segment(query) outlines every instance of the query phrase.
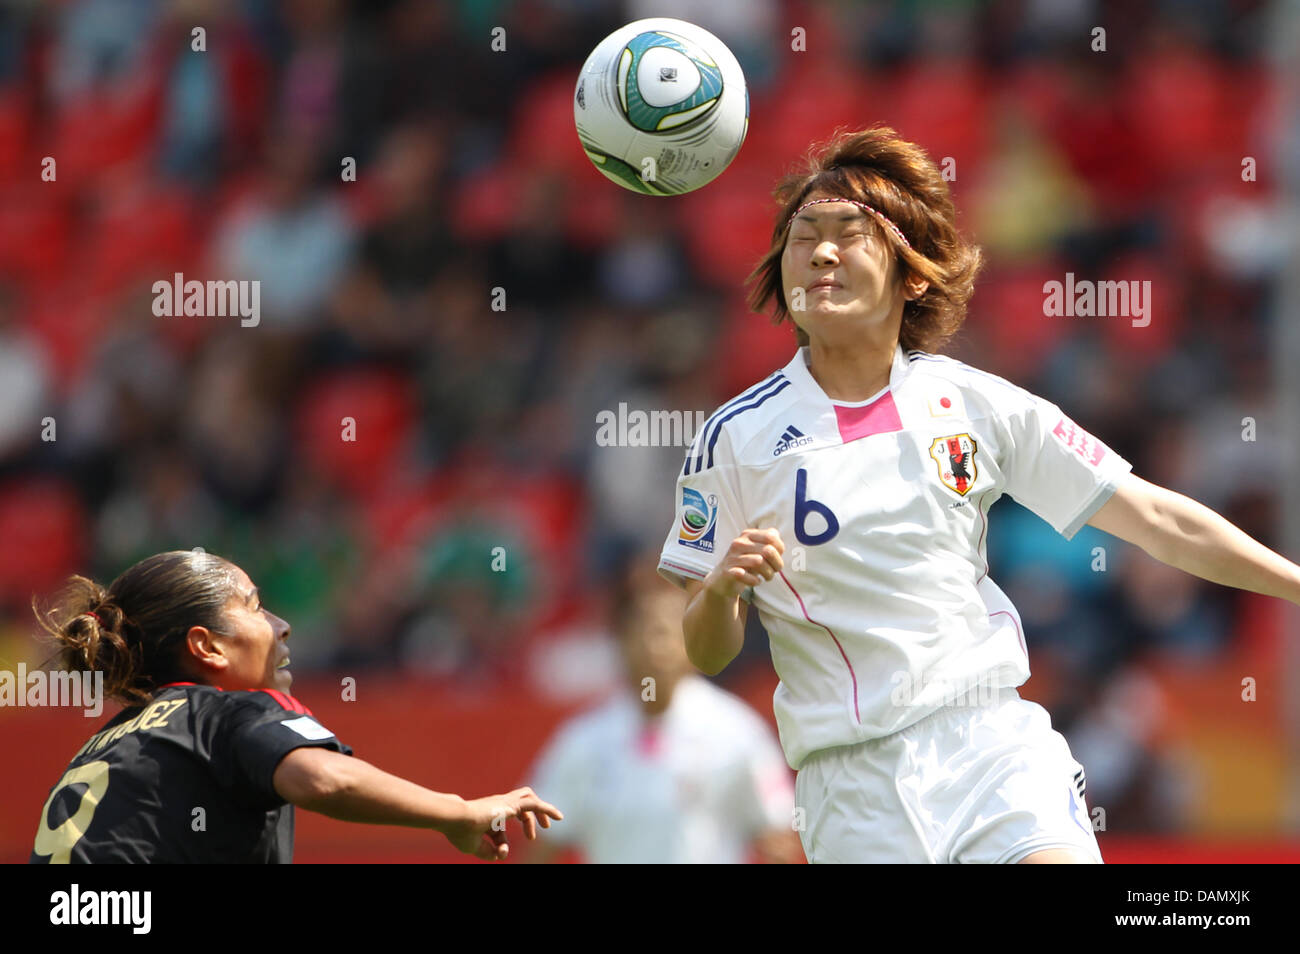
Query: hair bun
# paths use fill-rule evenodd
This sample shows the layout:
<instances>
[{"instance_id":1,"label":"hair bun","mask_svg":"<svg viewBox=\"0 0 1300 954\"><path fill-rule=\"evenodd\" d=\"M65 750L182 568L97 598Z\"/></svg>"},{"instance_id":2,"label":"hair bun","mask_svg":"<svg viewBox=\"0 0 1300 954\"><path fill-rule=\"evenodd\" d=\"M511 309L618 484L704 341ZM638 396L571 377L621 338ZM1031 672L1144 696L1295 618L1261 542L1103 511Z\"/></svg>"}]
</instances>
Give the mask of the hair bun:
<instances>
[{"instance_id":1,"label":"hair bun","mask_svg":"<svg viewBox=\"0 0 1300 954\"><path fill-rule=\"evenodd\" d=\"M73 574L49 607L42 608L34 595L31 604L37 620L57 648L60 667L68 671L103 671L105 694L129 705L147 701L156 684L172 681L184 674L182 637L191 625L220 626L225 607L236 587L232 566L211 553L200 561L193 550L163 552L137 562L106 587L87 577Z\"/></svg>"}]
</instances>

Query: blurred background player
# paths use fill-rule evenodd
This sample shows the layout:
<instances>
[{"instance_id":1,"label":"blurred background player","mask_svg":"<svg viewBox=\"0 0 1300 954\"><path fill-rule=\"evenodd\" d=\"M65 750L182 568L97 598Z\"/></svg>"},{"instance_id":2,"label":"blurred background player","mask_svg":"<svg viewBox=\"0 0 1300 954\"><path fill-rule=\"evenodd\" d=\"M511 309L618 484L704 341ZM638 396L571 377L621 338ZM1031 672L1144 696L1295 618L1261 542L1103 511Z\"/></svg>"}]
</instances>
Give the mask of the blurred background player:
<instances>
[{"instance_id":1,"label":"blurred background player","mask_svg":"<svg viewBox=\"0 0 1300 954\"><path fill-rule=\"evenodd\" d=\"M686 657L680 623L686 600L680 591L656 578L644 558L620 575L611 624L624 666L626 684L603 704L564 723L542 753L529 778L564 806L566 820L525 856L533 862L553 861L569 845L591 863L681 863L802 862L795 826L792 779L771 729L749 705L699 675ZM561 839L550 838L563 827Z\"/></svg>"}]
</instances>

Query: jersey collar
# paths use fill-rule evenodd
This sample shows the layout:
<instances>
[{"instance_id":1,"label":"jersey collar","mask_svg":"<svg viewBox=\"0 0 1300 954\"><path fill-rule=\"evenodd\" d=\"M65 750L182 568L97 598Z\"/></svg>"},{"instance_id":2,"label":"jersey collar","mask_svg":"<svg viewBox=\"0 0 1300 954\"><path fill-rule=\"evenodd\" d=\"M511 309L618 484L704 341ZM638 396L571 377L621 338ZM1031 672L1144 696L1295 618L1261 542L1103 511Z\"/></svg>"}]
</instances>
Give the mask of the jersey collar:
<instances>
[{"instance_id":1,"label":"jersey collar","mask_svg":"<svg viewBox=\"0 0 1300 954\"><path fill-rule=\"evenodd\" d=\"M833 405L837 403L828 397L809 371L810 350L807 345L798 349L790 362L784 369L784 374L794 385L799 392L819 403ZM888 389L891 393L897 388L910 369L906 354L902 346L897 345L891 367Z\"/></svg>"}]
</instances>

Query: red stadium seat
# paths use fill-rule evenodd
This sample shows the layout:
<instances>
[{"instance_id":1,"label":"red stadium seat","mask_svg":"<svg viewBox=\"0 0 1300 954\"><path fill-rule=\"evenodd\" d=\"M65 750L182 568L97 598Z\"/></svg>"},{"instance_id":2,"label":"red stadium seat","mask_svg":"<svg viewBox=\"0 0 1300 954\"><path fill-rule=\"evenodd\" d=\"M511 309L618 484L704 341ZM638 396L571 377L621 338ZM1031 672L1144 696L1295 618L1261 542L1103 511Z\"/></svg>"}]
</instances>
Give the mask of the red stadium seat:
<instances>
[{"instance_id":1,"label":"red stadium seat","mask_svg":"<svg viewBox=\"0 0 1300 954\"><path fill-rule=\"evenodd\" d=\"M729 169L710 185L674 201L679 233L685 242L696 273L709 284L739 298L743 297L742 283L768 249L777 208L770 198L771 184L767 179L744 175L741 170Z\"/></svg>"},{"instance_id":2,"label":"red stadium seat","mask_svg":"<svg viewBox=\"0 0 1300 954\"><path fill-rule=\"evenodd\" d=\"M1070 317L1047 317L1044 313L1044 285L1051 281L1061 282L1067 268L1060 262L1044 261L1018 267L990 268L981 276L970 304L969 333L980 336L988 353L995 355L1000 373L1015 378L1030 379L1039 371L1048 355L1062 338L1076 332L1078 322L1096 320Z\"/></svg>"},{"instance_id":3,"label":"red stadium seat","mask_svg":"<svg viewBox=\"0 0 1300 954\"><path fill-rule=\"evenodd\" d=\"M797 346L793 324L789 321L775 326L769 314L752 313L738 295L728 310L721 338L713 349L713 353L728 356L718 367L719 393L715 396L718 404L734 396L789 363Z\"/></svg>"},{"instance_id":4,"label":"red stadium seat","mask_svg":"<svg viewBox=\"0 0 1300 954\"><path fill-rule=\"evenodd\" d=\"M30 327L45 341L47 353L52 361L56 384L60 390L66 391L83 371L97 344L109 331L110 302L90 295L78 284L71 282L65 285L42 285L32 296L27 318Z\"/></svg>"},{"instance_id":5,"label":"red stadium seat","mask_svg":"<svg viewBox=\"0 0 1300 954\"><path fill-rule=\"evenodd\" d=\"M1182 330L1185 320L1183 275L1153 255L1134 252L1117 259L1108 265L1104 278L1111 281L1150 282L1145 318L1114 318L1094 319L1100 322L1113 347L1134 357L1140 364L1153 363L1168 353L1183 336ZM1134 326L1133 320L1150 321L1143 326Z\"/></svg>"},{"instance_id":6,"label":"red stadium seat","mask_svg":"<svg viewBox=\"0 0 1300 954\"><path fill-rule=\"evenodd\" d=\"M452 206L449 217L453 232L460 238L467 241L490 241L504 236L508 231L510 219L523 191L521 179L527 173L512 166L510 162L504 160L466 177L452 195Z\"/></svg>"},{"instance_id":7,"label":"red stadium seat","mask_svg":"<svg viewBox=\"0 0 1300 954\"><path fill-rule=\"evenodd\" d=\"M574 177L593 169L578 140L574 123L575 74L571 69L563 68L529 83L526 90L517 102L511 124L507 153L513 160L524 163L535 172L557 170Z\"/></svg>"},{"instance_id":8,"label":"red stadium seat","mask_svg":"<svg viewBox=\"0 0 1300 954\"><path fill-rule=\"evenodd\" d=\"M24 184L11 187L0 194L0 273L29 287L66 276L72 234L71 215L63 199L67 191L54 184L32 186Z\"/></svg>"},{"instance_id":9,"label":"red stadium seat","mask_svg":"<svg viewBox=\"0 0 1300 954\"><path fill-rule=\"evenodd\" d=\"M838 125L856 129L869 124L876 115L875 108L864 108L864 104L879 103L880 87L859 70L827 56L794 57L795 63L780 86L769 99L763 121L771 135L763 145L768 155L781 157L782 165L795 165L808 151L810 144L825 141ZM816 109L809 108L809 103L816 103Z\"/></svg>"},{"instance_id":10,"label":"red stadium seat","mask_svg":"<svg viewBox=\"0 0 1300 954\"><path fill-rule=\"evenodd\" d=\"M1225 77L1211 58L1200 53L1182 49L1136 58L1123 100L1132 117L1131 126L1146 142L1146 153L1159 158L1163 176L1173 178L1194 170L1215 155L1223 140L1224 123L1234 112L1241 112L1240 105L1227 102Z\"/></svg>"},{"instance_id":11,"label":"red stadium seat","mask_svg":"<svg viewBox=\"0 0 1300 954\"><path fill-rule=\"evenodd\" d=\"M398 374L382 368L329 373L304 388L298 403L296 422L296 444L306 465L316 468L348 492L363 496L376 492L384 482L399 475L398 459L412 436L417 410L411 382ZM355 420L355 442L341 439L344 418Z\"/></svg>"},{"instance_id":12,"label":"red stadium seat","mask_svg":"<svg viewBox=\"0 0 1300 954\"><path fill-rule=\"evenodd\" d=\"M32 158L29 153L28 102L20 87L0 88L0 177L6 178L21 174L21 165ZM34 167L28 172L33 176L37 175L38 169Z\"/></svg>"},{"instance_id":13,"label":"red stadium seat","mask_svg":"<svg viewBox=\"0 0 1300 954\"><path fill-rule=\"evenodd\" d=\"M153 279L168 278L176 271L184 271L197 252L193 226L193 200L190 194L178 188L152 187L144 180L134 180L106 193L103 210L88 241L89 286L95 294L111 294L143 274Z\"/></svg>"},{"instance_id":14,"label":"red stadium seat","mask_svg":"<svg viewBox=\"0 0 1300 954\"><path fill-rule=\"evenodd\" d=\"M161 103L158 88L141 83L126 95L94 92L67 103L55 120L53 154L59 159L60 178L66 177L77 183L95 182L106 174L111 174L120 163L148 160L154 150Z\"/></svg>"},{"instance_id":15,"label":"red stadium seat","mask_svg":"<svg viewBox=\"0 0 1300 954\"><path fill-rule=\"evenodd\" d=\"M92 535L88 516L74 489L58 480L40 476L9 482L0 488L0 527L5 528L0 538L0 600L21 612L25 610L33 594L47 593L58 587L66 576L79 570L88 553Z\"/></svg>"},{"instance_id":16,"label":"red stadium seat","mask_svg":"<svg viewBox=\"0 0 1300 954\"><path fill-rule=\"evenodd\" d=\"M950 57L917 63L889 81L878 97L872 112L874 118L896 129L904 137L921 145L937 164L945 158L954 158L958 174L952 186L955 190L966 182L960 171L978 169L984 158L989 121L990 102L980 72L973 63Z\"/></svg>"}]
</instances>

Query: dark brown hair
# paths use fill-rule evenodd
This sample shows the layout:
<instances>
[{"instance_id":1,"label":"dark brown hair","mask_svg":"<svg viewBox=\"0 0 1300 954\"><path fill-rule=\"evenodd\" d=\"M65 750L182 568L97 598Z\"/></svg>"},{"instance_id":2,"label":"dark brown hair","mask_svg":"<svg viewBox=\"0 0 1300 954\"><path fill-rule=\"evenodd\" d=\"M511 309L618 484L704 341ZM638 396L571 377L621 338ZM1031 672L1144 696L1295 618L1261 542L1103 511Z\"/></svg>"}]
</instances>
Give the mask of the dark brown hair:
<instances>
[{"instance_id":1,"label":"dark brown hair","mask_svg":"<svg viewBox=\"0 0 1300 954\"><path fill-rule=\"evenodd\" d=\"M659 556L658 550L634 550L620 557L614 567L611 584L607 589L609 604L608 622L612 632L621 642L638 632L638 627L644 620L654 600L662 598L680 598L683 613L687 603L684 591L658 574L657 567Z\"/></svg>"},{"instance_id":2,"label":"dark brown hair","mask_svg":"<svg viewBox=\"0 0 1300 954\"><path fill-rule=\"evenodd\" d=\"M199 549L162 552L136 563L105 587L82 575L71 576L50 608L40 610L34 597L31 605L39 623L56 644L60 669L104 672L106 694L128 705L146 702L157 686L184 678L179 659L187 631L196 624L218 630L223 626L225 607L237 584L233 568L225 559Z\"/></svg>"},{"instance_id":3,"label":"dark brown hair","mask_svg":"<svg viewBox=\"0 0 1300 954\"><path fill-rule=\"evenodd\" d=\"M983 256L979 248L966 242L955 228L955 209L940 171L919 146L903 140L889 127L878 126L859 131L837 131L828 142L809 151L805 169L781 178L772 194L780 207L772 235L771 247L748 278L750 308L759 312L775 301L774 319L779 324L789 317L781 273L781 259L786 244L788 219L801 204L814 197L849 198L865 203L893 221L912 244L910 250L870 215L871 226L894 248L902 274L915 274L930 282L925 294L905 303L899 341L905 349L935 351L942 347L961 326ZM807 344L807 335L795 326L800 345Z\"/></svg>"}]
</instances>

